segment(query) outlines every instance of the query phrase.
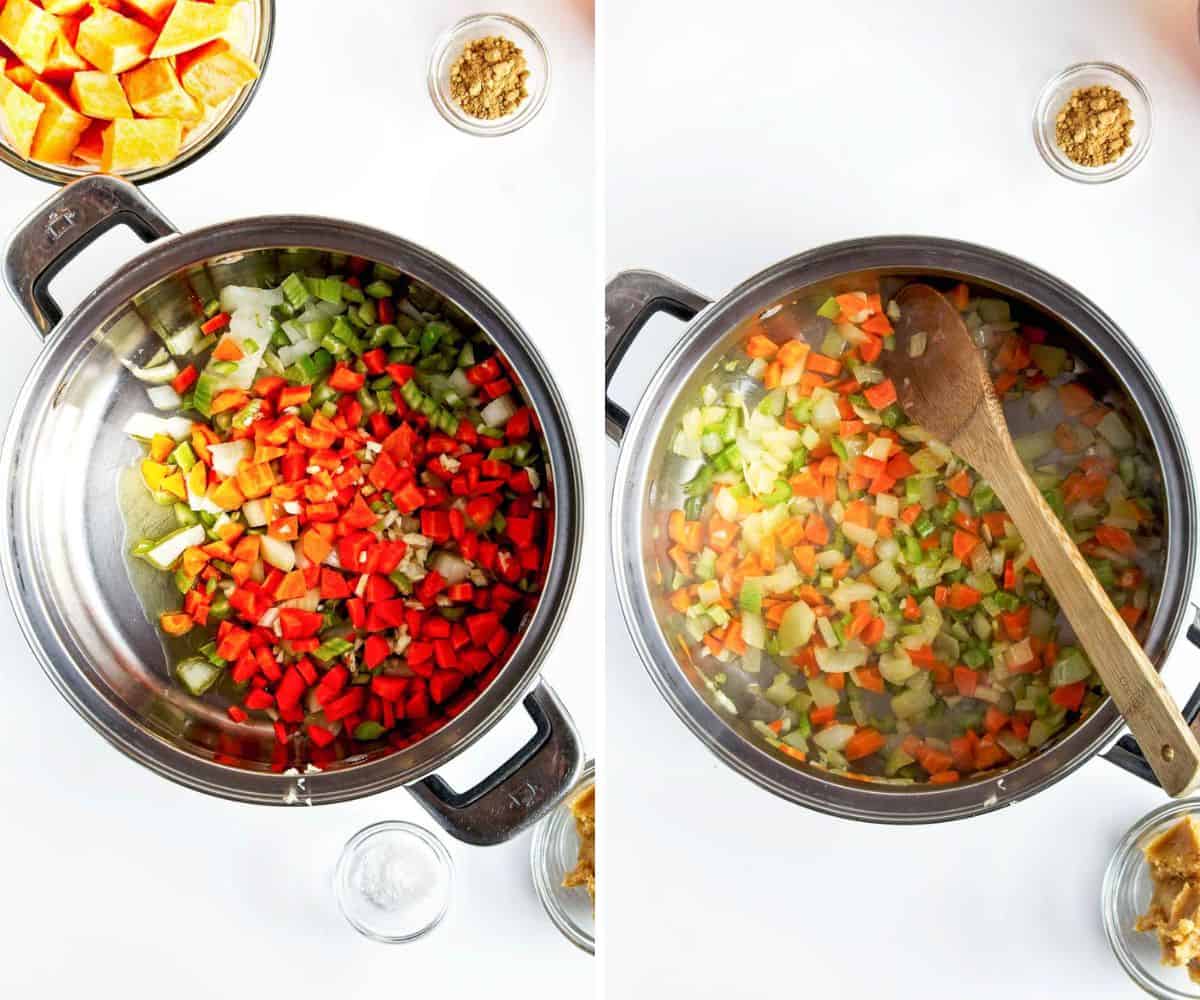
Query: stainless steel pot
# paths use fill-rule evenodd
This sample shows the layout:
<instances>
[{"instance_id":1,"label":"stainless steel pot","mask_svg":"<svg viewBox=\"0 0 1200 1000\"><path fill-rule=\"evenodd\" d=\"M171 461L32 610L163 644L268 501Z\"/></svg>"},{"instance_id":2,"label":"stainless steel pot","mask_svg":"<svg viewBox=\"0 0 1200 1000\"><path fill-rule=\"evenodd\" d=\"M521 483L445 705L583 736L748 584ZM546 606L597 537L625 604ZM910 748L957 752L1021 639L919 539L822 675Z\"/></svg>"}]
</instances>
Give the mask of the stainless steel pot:
<instances>
[{"instance_id":1,"label":"stainless steel pot","mask_svg":"<svg viewBox=\"0 0 1200 1000\"><path fill-rule=\"evenodd\" d=\"M542 360L517 323L487 291L448 262L386 233L337 220L296 216L248 218L181 235L134 187L115 178L99 176L76 181L52 197L20 226L7 249L5 278L11 291L46 342L17 399L0 456L5 495L0 521L4 579L19 623L49 678L80 714L125 755L190 788L252 804L333 803L405 785L452 835L479 844L505 841L547 813L576 782L584 761L578 733L556 695L536 676L566 611L580 556L582 489L577 450L565 409ZM555 515L544 591L508 664L467 709L438 731L412 746L341 759L318 772L284 774L267 727L238 726L227 719L221 706L194 698L172 681L163 649L130 581L117 479L139 453L121 429L130 414L148 408L144 389L123 367L123 360L145 361L161 344L152 326L167 334L195 316L195 296L228 283L265 284L285 276L299 261L319 269L331 254L354 255L389 266L438 292L476 322L506 357L542 427L547 442ZM152 246L107 279L65 320L47 292L48 280L105 230L124 224ZM467 792L455 793L433 772L469 747L520 700L537 725L537 733L515 756Z\"/></svg>"},{"instance_id":2,"label":"stainless steel pot","mask_svg":"<svg viewBox=\"0 0 1200 1000\"><path fill-rule=\"evenodd\" d=\"M680 469L670 456L671 434L717 363L740 344L738 324L779 304L921 275L964 281L987 288L1043 316L1048 326L1062 330L1095 374L1126 396L1159 462L1167 524L1163 584L1144 639L1150 657L1160 669L1185 620L1197 544L1196 498L1189 461L1177 421L1151 370L1117 326L1079 292L1022 261L976 245L919 237L881 237L834 244L785 260L754 276L715 302L656 273L633 270L619 274L607 285L606 378L609 382L633 340L648 318L663 311L689 324L652 377L632 415L606 397L607 435L621 445L613 496L610 531L617 592L633 642L660 693L697 737L730 767L781 797L832 814L862 820L899 823L931 822L973 816L1024 798L1061 779L1098 752L1148 781L1154 778L1131 736L1114 743L1123 723L1110 700L1047 748L1004 770L954 785L896 787L849 780L765 750L748 723L717 708L697 671L668 640L663 625L671 615L664 588L657 581L658 536L667 510L681 505ZM1200 688L1184 709L1190 720L1200 711ZM1194 625L1189 636L1200 646L1200 632Z\"/></svg>"}]
</instances>

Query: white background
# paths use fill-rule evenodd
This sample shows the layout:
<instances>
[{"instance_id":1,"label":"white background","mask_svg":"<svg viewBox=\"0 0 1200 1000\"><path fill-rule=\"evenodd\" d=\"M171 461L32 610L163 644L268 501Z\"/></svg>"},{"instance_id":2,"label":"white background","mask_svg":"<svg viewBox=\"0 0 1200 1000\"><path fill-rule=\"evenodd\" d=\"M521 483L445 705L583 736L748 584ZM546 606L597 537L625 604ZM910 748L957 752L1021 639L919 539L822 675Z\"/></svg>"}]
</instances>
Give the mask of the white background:
<instances>
[{"instance_id":1,"label":"white background","mask_svg":"<svg viewBox=\"0 0 1200 1000\"><path fill-rule=\"evenodd\" d=\"M362 939L341 919L330 891L330 873L342 845L360 827L382 819L403 818L435 826L402 789L348 805L283 810L232 804L177 787L124 759L78 718L47 682L21 638L7 602L0 602L0 627L6 708L0 734L0 857L4 859L0 912L0 995L205 998L231 996L379 998L390 995L556 997L593 973L594 961L568 943L545 917L531 884L528 834L501 848L479 849L448 842L458 870L452 909L443 925L416 945L388 947ZM555 67L552 92L538 119L513 137L478 140L455 131L437 115L425 90L425 61L440 30L479 7L465 1L281 0L274 53L260 92L239 126L214 151L179 174L149 186L146 193L181 230L259 213L316 213L372 224L421 243L459 265L498 296L538 344L567 400L594 486L587 548L592 570L581 574L570 613L544 672L563 696L590 749L597 733L594 706L601 568L598 339L592 335L599 309L594 280L592 16L591 3L523 0L506 5L543 35ZM39 344L24 319L5 296L0 305L5 357L0 369L0 411L6 415ZM0 232L8 229L51 193L52 188L0 167ZM127 239L81 261L61 279L74 299L99 282L130 245ZM533 727L514 723L498 738L472 749L474 773L502 760Z\"/></svg>"},{"instance_id":2,"label":"white background","mask_svg":"<svg viewBox=\"0 0 1200 1000\"><path fill-rule=\"evenodd\" d=\"M606 78L607 272L637 266L654 268L714 296L782 257L831 241L871 234L915 232L973 240L1027 258L1093 297L1133 337L1161 379L1198 453L1200 421L1194 308L1200 240L1195 190L1200 174L1200 57L1194 0L1034 0L964 3L960 0L648 3L608 0L601 39ZM666 984L665 995L695 998L753 996L983 998L1139 996L1107 949L1099 918L1100 882L1109 854L1128 825L1164 800L1162 793L1099 759L1024 805L965 822L906 830L830 819L777 800L716 762L660 699L631 648L610 585L607 600L607 824L603 855L610 996L646 996L645 983ZM1032 142L1030 114L1041 84L1068 64L1090 59L1118 62L1142 77L1156 105L1156 133L1149 158L1124 180L1094 189L1062 179L1043 164ZM629 357L614 394L629 405L679 326L665 319ZM1168 684L1178 693L1200 681L1200 652L1180 642L1167 665Z\"/></svg>"}]
</instances>

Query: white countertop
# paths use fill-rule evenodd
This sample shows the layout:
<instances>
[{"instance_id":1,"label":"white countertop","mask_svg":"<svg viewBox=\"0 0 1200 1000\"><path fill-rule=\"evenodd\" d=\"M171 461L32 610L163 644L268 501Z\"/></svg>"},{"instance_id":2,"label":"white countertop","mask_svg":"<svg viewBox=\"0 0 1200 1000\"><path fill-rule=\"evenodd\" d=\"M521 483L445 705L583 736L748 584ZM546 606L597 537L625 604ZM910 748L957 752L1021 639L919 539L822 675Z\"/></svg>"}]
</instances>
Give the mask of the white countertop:
<instances>
[{"instance_id":1,"label":"white countertop","mask_svg":"<svg viewBox=\"0 0 1200 1000\"><path fill-rule=\"evenodd\" d=\"M45 679L19 633L6 600L0 612L8 710L0 734L0 849L5 871L0 923L0 996L74 995L201 1000L228 995L367 998L413 995L556 997L593 972L594 962L563 939L542 911L529 877L529 833L502 847L481 850L446 840L458 872L451 911L443 925L418 944L390 948L363 940L340 917L330 892L330 873L343 843L361 826L391 817L435 825L402 789L340 807L267 809L229 803L179 788L126 760L79 719ZM456 0L418 2L281 0L274 53L260 92L240 125L216 149L181 173L147 187L147 194L181 230L257 213L314 213L369 223L423 244L462 267L506 304L542 350L571 412L585 461L599 462L597 353L578 350L600 309L593 279L592 4L518 0L507 7L542 33L554 64L553 90L539 118L514 137L483 140L457 133L436 114L425 89L425 62L438 32L479 5ZM595 743L594 685L600 589L596 573L581 576L570 612L544 672L565 700L589 748ZM31 329L6 296L2 299L6 362L0 369L0 412L7 413L39 346ZM114 236L62 276L71 302L100 281L136 241ZM53 189L0 168L0 233L6 232ZM532 726L513 723L471 751L470 769L478 776L521 743ZM599 477L595 476L587 550L600 565Z\"/></svg>"},{"instance_id":2,"label":"white countertop","mask_svg":"<svg viewBox=\"0 0 1200 1000\"><path fill-rule=\"evenodd\" d=\"M919 233L967 239L1024 257L1078 287L1124 326L1157 373L1200 455L1199 347L1192 319L1200 235L1195 189L1200 172L1200 58L1195 3L1077 0L965 3L949 0L740 3L638 4L622 0L606 7L602 53L606 66L607 275L631 266L657 269L709 295L719 295L777 259L829 242L870 234ZM722 998L779 995L830 998L1128 997L1139 995L1110 954L1099 920L1100 877L1115 843L1130 824L1164 799L1162 793L1099 759L1026 803L970 821L907 830L835 820L780 801L721 765L680 723L654 689L631 647L610 584L607 594L606 834L602 845L610 996L646 996L639 984L662 983L666 995ZM1064 66L1092 58L1120 63L1144 80L1156 105L1156 133L1149 156L1129 177L1092 188L1061 179L1043 164L1032 143L1031 110L1041 85ZM680 327L666 318L646 329L647 346L635 346L614 389L628 406ZM1167 684L1179 695L1200 680L1200 652L1181 640L1166 667Z\"/></svg>"}]
</instances>

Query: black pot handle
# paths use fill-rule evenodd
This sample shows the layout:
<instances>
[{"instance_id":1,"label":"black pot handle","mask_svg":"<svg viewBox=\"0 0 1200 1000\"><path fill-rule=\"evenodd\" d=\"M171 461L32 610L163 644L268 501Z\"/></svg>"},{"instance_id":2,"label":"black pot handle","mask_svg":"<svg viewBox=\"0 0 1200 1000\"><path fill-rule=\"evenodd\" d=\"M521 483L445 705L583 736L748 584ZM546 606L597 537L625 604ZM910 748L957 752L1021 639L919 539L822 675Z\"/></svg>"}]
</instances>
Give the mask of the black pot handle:
<instances>
[{"instance_id":1,"label":"black pot handle","mask_svg":"<svg viewBox=\"0 0 1200 1000\"><path fill-rule=\"evenodd\" d=\"M540 681L522 703L536 725L536 732L516 754L470 790L457 792L435 775L407 787L442 828L459 840L476 845L487 846L505 842L540 820L565 797L578 780L585 764L580 736L561 701L548 685Z\"/></svg>"},{"instance_id":2,"label":"black pot handle","mask_svg":"<svg viewBox=\"0 0 1200 1000\"><path fill-rule=\"evenodd\" d=\"M1151 768L1132 735L1124 735L1102 756L1112 763L1152 784L1158 784ZM1182 709L1183 717L1194 729L1197 717L1200 713L1200 686L1197 686ZM1194 645L1200 648L1200 608L1193 606L1193 620L1186 631L1187 639Z\"/></svg>"},{"instance_id":3,"label":"black pot handle","mask_svg":"<svg viewBox=\"0 0 1200 1000\"><path fill-rule=\"evenodd\" d=\"M608 397L607 389L629 347L647 321L657 313L664 312L686 322L710 304L710 299L658 273L647 270L628 270L617 274L607 283L605 294L606 324L606 365L605 384L606 434L616 443L620 443L629 420L628 412Z\"/></svg>"},{"instance_id":4,"label":"black pot handle","mask_svg":"<svg viewBox=\"0 0 1200 1000\"><path fill-rule=\"evenodd\" d=\"M133 184L110 175L97 174L79 179L56 192L22 222L9 240L4 257L4 279L10 293L42 336L47 336L62 317L61 309L49 294L49 281L69 262L104 233L119 224L124 224L146 243L176 234L177 230Z\"/></svg>"}]
</instances>

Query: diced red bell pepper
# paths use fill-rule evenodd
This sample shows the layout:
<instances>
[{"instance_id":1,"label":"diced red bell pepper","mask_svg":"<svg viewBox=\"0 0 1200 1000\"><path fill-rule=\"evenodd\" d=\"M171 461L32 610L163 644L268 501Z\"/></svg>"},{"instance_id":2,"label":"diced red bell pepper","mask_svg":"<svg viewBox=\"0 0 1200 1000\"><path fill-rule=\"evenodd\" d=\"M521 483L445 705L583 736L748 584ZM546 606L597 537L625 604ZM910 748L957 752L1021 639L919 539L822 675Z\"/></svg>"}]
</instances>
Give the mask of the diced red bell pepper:
<instances>
[{"instance_id":1,"label":"diced red bell pepper","mask_svg":"<svg viewBox=\"0 0 1200 1000\"><path fill-rule=\"evenodd\" d=\"M305 611L297 608L281 608L278 621L281 635L284 639L304 638L315 635L322 625L323 619L321 613Z\"/></svg>"},{"instance_id":2,"label":"diced red bell pepper","mask_svg":"<svg viewBox=\"0 0 1200 1000\"><path fill-rule=\"evenodd\" d=\"M327 379L328 386L338 392L357 392L365 383L365 374L354 371L343 362L337 364Z\"/></svg>"}]
</instances>

